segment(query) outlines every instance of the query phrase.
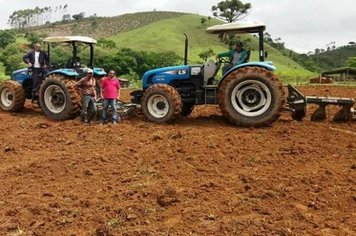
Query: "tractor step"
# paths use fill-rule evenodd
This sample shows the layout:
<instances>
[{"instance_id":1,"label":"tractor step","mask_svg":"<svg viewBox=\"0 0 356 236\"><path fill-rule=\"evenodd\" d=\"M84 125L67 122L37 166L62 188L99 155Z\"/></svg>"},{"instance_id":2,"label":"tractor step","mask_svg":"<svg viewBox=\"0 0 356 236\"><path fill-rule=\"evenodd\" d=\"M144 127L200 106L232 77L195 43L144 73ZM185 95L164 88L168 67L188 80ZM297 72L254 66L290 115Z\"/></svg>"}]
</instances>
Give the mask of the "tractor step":
<instances>
[{"instance_id":1,"label":"tractor step","mask_svg":"<svg viewBox=\"0 0 356 236\"><path fill-rule=\"evenodd\" d=\"M356 119L356 113L353 107L355 104L355 99L351 98L326 97L309 96L305 96L292 85L288 85L288 93L289 93L287 101L288 101L288 107L292 112L292 119L300 121L305 117L306 113L306 108L307 104L314 104L319 105L319 108L312 114L311 119L313 121L321 121L326 119L326 107L329 105L334 105L343 107L335 115L333 119L334 122L347 122L353 120L351 119Z\"/></svg>"}]
</instances>

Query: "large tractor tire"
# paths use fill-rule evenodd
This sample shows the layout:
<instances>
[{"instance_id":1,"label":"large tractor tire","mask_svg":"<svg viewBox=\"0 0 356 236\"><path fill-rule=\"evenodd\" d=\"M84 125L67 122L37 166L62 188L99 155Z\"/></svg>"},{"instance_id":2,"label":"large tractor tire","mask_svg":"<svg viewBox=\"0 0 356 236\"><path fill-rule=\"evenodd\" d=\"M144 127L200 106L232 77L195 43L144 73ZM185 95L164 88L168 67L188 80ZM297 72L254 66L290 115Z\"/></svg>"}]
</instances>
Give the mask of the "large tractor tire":
<instances>
[{"instance_id":1,"label":"large tractor tire","mask_svg":"<svg viewBox=\"0 0 356 236\"><path fill-rule=\"evenodd\" d=\"M47 77L43 82L40 88L40 93L39 98L42 109L46 115L52 119L57 120L63 120L72 119L76 117L79 113L81 105L81 97L77 91L75 87L75 83L74 79L64 76L66 75L53 74Z\"/></svg>"},{"instance_id":2,"label":"large tractor tire","mask_svg":"<svg viewBox=\"0 0 356 236\"><path fill-rule=\"evenodd\" d=\"M220 107L224 116L234 125L244 127L258 127L270 125L278 119L281 113L285 101L283 85L276 77L273 73L263 68L257 67L245 67L232 72L220 85L218 97Z\"/></svg>"},{"instance_id":3,"label":"large tractor tire","mask_svg":"<svg viewBox=\"0 0 356 236\"><path fill-rule=\"evenodd\" d=\"M185 116L187 116L191 114L194 109L194 104L190 103L183 103L182 110L180 114L180 115Z\"/></svg>"},{"instance_id":4,"label":"large tractor tire","mask_svg":"<svg viewBox=\"0 0 356 236\"><path fill-rule=\"evenodd\" d=\"M16 81L9 80L5 80L0 87L0 106L3 111L15 112L19 111L24 108L25 98L25 92L21 84Z\"/></svg>"},{"instance_id":5,"label":"large tractor tire","mask_svg":"<svg viewBox=\"0 0 356 236\"><path fill-rule=\"evenodd\" d=\"M147 89L144 93L142 100L142 110L145 116L151 121L157 123L166 123L171 122L177 118L180 114L182 110L182 102L181 97L177 91L171 86L164 84L156 84Z\"/></svg>"}]
</instances>

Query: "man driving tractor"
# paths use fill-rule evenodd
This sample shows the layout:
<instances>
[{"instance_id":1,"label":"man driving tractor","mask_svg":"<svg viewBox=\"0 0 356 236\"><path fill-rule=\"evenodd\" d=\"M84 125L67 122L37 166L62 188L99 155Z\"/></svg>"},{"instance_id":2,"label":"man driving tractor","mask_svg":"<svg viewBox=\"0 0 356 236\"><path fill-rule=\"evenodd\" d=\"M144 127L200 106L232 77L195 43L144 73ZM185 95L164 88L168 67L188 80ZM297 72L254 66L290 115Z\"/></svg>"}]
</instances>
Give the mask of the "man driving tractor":
<instances>
[{"instance_id":1,"label":"man driving tractor","mask_svg":"<svg viewBox=\"0 0 356 236\"><path fill-rule=\"evenodd\" d=\"M223 69L223 74L235 66L240 64L245 63L248 61L248 52L243 47L243 43L241 42L237 42L235 49L232 49L232 50L220 53L217 55L217 59L224 58L222 57L227 57L229 58L229 62Z\"/></svg>"}]
</instances>

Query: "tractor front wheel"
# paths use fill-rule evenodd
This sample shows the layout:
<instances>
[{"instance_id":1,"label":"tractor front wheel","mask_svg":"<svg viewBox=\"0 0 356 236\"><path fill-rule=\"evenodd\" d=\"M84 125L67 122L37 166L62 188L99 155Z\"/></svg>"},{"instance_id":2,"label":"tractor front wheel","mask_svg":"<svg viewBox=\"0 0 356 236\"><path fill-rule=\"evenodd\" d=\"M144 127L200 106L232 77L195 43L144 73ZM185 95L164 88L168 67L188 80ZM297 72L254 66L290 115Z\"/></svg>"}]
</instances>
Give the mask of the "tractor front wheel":
<instances>
[{"instance_id":1,"label":"tractor front wheel","mask_svg":"<svg viewBox=\"0 0 356 236\"><path fill-rule=\"evenodd\" d=\"M156 84L147 89L144 94L142 98L142 110L145 116L151 121L157 123L165 123L170 122L174 120L178 117L182 110L182 103L181 98L178 92L171 86L164 84Z\"/></svg>"},{"instance_id":2,"label":"tractor front wheel","mask_svg":"<svg viewBox=\"0 0 356 236\"><path fill-rule=\"evenodd\" d=\"M41 86L40 91L40 104L45 114L52 119L57 120L63 120L75 118L78 114L80 109L81 103L81 97L77 92L75 88L75 80L63 75L53 74L44 80Z\"/></svg>"},{"instance_id":3,"label":"tractor front wheel","mask_svg":"<svg viewBox=\"0 0 356 236\"><path fill-rule=\"evenodd\" d=\"M270 125L278 119L283 108L284 102L284 91L281 82L277 79L273 73L263 68L257 67L246 67L232 72L222 83L219 89L219 105L225 117L234 125L245 127L258 127Z\"/></svg>"},{"instance_id":4,"label":"tractor front wheel","mask_svg":"<svg viewBox=\"0 0 356 236\"><path fill-rule=\"evenodd\" d=\"M3 83L0 87L0 106L2 110L6 111L15 112L19 111L24 108L25 98L25 92L21 84L16 81L8 80L7 80L3 82Z\"/></svg>"}]
</instances>

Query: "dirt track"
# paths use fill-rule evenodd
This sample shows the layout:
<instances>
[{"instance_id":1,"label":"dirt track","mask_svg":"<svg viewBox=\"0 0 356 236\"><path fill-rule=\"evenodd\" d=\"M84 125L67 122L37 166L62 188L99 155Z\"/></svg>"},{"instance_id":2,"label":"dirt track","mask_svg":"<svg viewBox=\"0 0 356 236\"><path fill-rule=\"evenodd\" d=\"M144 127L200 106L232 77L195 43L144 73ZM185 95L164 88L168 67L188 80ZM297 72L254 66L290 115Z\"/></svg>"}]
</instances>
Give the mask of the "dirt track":
<instances>
[{"instance_id":1,"label":"dirt track","mask_svg":"<svg viewBox=\"0 0 356 236\"><path fill-rule=\"evenodd\" d=\"M73 235L103 235L107 231L114 235L304 235L356 235L356 122L348 124L337 124L329 122L313 123L309 121L293 122L286 112L272 127L257 129L236 128L227 124L216 107L200 107L194 111L191 117L180 119L175 125L159 125L147 122L141 117L113 126L81 126L78 120L59 122L50 121L39 111L27 105L25 111L18 114L0 113L0 235ZM320 86L301 88L308 95L332 95L356 98L356 89ZM335 113L334 108L328 113Z\"/></svg>"}]
</instances>

